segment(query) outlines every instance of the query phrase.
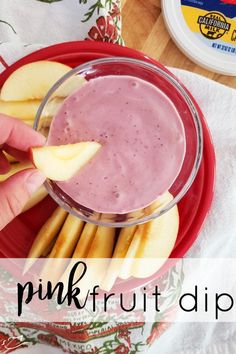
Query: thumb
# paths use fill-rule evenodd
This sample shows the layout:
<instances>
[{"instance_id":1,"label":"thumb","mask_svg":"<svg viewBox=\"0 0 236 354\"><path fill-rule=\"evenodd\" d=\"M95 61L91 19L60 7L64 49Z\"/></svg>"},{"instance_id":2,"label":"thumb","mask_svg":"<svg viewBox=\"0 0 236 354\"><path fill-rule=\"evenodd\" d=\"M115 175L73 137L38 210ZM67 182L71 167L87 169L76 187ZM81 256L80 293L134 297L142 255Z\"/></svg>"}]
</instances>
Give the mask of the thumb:
<instances>
[{"instance_id":1,"label":"thumb","mask_svg":"<svg viewBox=\"0 0 236 354\"><path fill-rule=\"evenodd\" d=\"M43 183L46 180L43 174L37 170L33 169L28 169L17 173L9 178L4 182L0 184L0 230L3 228L20 213L30 197Z\"/></svg>"}]
</instances>

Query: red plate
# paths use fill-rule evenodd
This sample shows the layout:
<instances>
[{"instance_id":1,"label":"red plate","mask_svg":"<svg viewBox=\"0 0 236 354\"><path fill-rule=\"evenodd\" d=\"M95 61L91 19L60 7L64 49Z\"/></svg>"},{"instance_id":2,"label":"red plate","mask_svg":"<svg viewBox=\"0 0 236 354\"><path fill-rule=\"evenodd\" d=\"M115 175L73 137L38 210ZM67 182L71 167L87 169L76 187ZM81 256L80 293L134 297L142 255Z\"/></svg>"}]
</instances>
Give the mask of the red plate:
<instances>
[{"instance_id":1,"label":"red plate","mask_svg":"<svg viewBox=\"0 0 236 354\"><path fill-rule=\"evenodd\" d=\"M203 127L204 141L204 150L202 162L197 176L192 186L188 192L178 205L180 216L180 227L176 245L171 255L174 258L180 258L184 255L194 242L203 224L212 202L214 185L215 171L215 156L211 138L207 126L200 108L198 107ZM84 42L72 42L59 44L42 49L31 54L23 58L4 71L0 78L0 88L9 75L18 68L27 63L40 60L55 60L74 67L89 60L95 59L107 56L123 56L135 58L153 63L165 70L161 64L143 54L132 49L110 44L86 41ZM1 247L0 251L5 257L12 258L26 258L31 245L37 232L56 206L49 196L45 200L27 212L18 217L3 230L0 233L0 241ZM139 281L143 283L144 279Z\"/></svg>"}]
</instances>

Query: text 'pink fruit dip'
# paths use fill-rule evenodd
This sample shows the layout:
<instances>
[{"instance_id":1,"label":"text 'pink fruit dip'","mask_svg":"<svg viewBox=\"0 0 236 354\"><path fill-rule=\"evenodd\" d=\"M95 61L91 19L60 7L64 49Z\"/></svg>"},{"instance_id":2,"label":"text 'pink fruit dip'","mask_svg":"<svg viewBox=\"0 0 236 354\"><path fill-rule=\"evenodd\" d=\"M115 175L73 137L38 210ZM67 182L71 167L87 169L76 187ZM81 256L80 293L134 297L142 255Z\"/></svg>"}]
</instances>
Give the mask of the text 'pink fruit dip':
<instances>
[{"instance_id":1,"label":"text 'pink fruit dip'","mask_svg":"<svg viewBox=\"0 0 236 354\"><path fill-rule=\"evenodd\" d=\"M173 104L164 93L154 86L140 79L129 76L106 76L91 80L66 99L54 118L50 129L48 141L48 145L60 145L85 141L96 141L101 143L102 147L97 155L69 181L57 183L61 189L78 203L96 212L124 214L147 206L170 188L177 176L181 168L185 154L185 137L183 125L180 117Z\"/></svg>"}]
</instances>

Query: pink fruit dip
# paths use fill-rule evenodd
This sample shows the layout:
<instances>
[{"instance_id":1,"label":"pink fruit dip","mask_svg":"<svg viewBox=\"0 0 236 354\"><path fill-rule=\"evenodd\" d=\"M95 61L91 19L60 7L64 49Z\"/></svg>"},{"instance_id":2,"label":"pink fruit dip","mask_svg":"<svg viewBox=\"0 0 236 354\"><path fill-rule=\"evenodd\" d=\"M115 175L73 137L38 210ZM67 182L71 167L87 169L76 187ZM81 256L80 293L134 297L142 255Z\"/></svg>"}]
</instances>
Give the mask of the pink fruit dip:
<instances>
[{"instance_id":1,"label":"pink fruit dip","mask_svg":"<svg viewBox=\"0 0 236 354\"><path fill-rule=\"evenodd\" d=\"M127 76L107 76L91 80L66 99L53 119L49 132L48 145L60 145L85 141L96 141L101 143L102 147L97 155L72 178L65 182L57 183L59 187L77 203L97 212L122 214L140 209L149 205L170 188L180 171L185 155L185 134L181 119L173 104L166 95L153 85L135 77Z\"/></svg>"}]
</instances>

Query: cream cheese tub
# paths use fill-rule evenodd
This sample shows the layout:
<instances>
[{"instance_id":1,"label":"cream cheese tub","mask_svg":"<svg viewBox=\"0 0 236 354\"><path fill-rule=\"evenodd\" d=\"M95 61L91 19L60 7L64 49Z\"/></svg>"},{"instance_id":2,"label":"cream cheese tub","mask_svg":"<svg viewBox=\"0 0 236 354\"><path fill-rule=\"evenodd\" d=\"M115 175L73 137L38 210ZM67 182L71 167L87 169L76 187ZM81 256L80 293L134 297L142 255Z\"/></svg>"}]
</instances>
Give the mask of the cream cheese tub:
<instances>
[{"instance_id":1,"label":"cream cheese tub","mask_svg":"<svg viewBox=\"0 0 236 354\"><path fill-rule=\"evenodd\" d=\"M166 25L174 41L185 54L185 55L198 64L211 71L227 75L236 76L236 0L162 0L162 9Z\"/></svg>"}]
</instances>

